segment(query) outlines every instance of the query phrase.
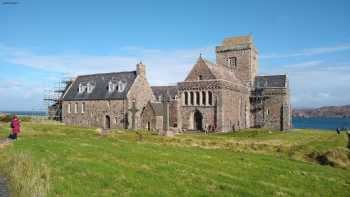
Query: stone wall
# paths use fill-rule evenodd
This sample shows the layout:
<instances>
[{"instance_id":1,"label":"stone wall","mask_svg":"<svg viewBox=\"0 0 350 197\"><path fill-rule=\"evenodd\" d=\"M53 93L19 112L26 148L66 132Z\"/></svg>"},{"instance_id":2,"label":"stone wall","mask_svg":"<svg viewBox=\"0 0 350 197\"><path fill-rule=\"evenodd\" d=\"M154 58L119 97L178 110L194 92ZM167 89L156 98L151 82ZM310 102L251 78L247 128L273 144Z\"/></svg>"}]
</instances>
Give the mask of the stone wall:
<instances>
[{"instance_id":1,"label":"stone wall","mask_svg":"<svg viewBox=\"0 0 350 197\"><path fill-rule=\"evenodd\" d=\"M216 54L216 58L217 64L224 65L231 68L235 73L237 77L238 78L244 82L244 84L248 84L252 86L254 84L255 76L257 75L258 69L258 57L256 48L252 45L247 46L249 47L243 48L239 48L237 49L233 48L229 49L221 47L217 47ZM231 57L236 57L236 67L232 68L229 64L228 59Z\"/></svg>"},{"instance_id":2,"label":"stone wall","mask_svg":"<svg viewBox=\"0 0 350 197\"><path fill-rule=\"evenodd\" d=\"M259 109L252 112L251 120L253 124L252 127L260 127L267 128L275 130L286 130L291 128L291 118L289 98L288 89L284 88L267 88L262 91L262 97L264 98L260 105ZM256 106L255 102L251 104Z\"/></svg>"},{"instance_id":3,"label":"stone wall","mask_svg":"<svg viewBox=\"0 0 350 197\"><path fill-rule=\"evenodd\" d=\"M138 75L129 91L127 95L128 100L127 98L129 109L132 107L132 104L134 100L138 111L136 112L135 117L135 127L136 129L141 128L141 116L140 116L143 109L149 101L151 101L155 100L155 97L151 88L145 76L146 75ZM128 128L131 129L132 127L132 117L131 112L127 113L129 114L128 118L129 126Z\"/></svg>"},{"instance_id":4,"label":"stone wall","mask_svg":"<svg viewBox=\"0 0 350 197\"><path fill-rule=\"evenodd\" d=\"M157 129L162 129L158 127L157 128L156 115L151 106L148 103L142 112L141 125L142 128L147 129L148 129L148 121L150 124L150 130L155 131L157 131Z\"/></svg>"},{"instance_id":5,"label":"stone wall","mask_svg":"<svg viewBox=\"0 0 350 197\"><path fill-rule=\"evenodd\" d=\"M249 122L247 122L247 113L249 113L250 112L246 110L246 103L248 99L248 95L240 92L236 92L231 90L223 89L219 95L223 98L219 99L218 106L218 112L222 111L222 115L218 114L218 122L221 122L221 126L219 123L218 126L218 130L221 131L228 131L237 130L241 128L246 128L249 126Z\"/></svg>"},{"instance_id":6,"label":"stone wall","mask_svg":"<svg viewBox=\"0 0 350 197\"><path fill-rule=\"evenodd\" d=\"M63 122L68 125L75 125L89 127L95 127L106 128L106 116L110 116L110 128L124 128L128 124L126 121L125 116L128 108L126 100L93 100L91 101L64 101L62 109L63 118ZM68 112L68 107L69 103L71 106L71 113ZM77 111L75 111L75 105L77 105ZM83 103L85 106L82 113Z\"/></svg>"}]
</instances>

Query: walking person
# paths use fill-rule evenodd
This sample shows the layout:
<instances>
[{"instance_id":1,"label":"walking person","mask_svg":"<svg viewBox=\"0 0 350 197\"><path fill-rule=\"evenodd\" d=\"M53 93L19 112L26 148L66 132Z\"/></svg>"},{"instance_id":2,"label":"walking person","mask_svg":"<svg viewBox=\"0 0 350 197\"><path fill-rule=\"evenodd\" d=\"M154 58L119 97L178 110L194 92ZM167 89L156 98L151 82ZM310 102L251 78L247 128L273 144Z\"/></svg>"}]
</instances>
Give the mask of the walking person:
<instances>
[{"instance_id":1,"label":"walking person","mask_svg":"<svg viewBox=\"0 0 350 197\"><path fill-rule=\"evenodd\" d=\"M340 127L336 128L336 131L339 136L340 132L340 128L338 128Z\"/></svg>"},{"instance_id":2,"label":"walking person","mask_svg":"<svg viewBox=\"0 0 350 197\"><path fill-rule=\"evenodd\" d=\"M13 117L11 121L10 128L11 126L12 131L8 138L13 139L11 140L16 140L19 133L20 133L20 129L21 125L20 126L20 121L16 115L14 116Z\"/></svg>"}]
</instances>

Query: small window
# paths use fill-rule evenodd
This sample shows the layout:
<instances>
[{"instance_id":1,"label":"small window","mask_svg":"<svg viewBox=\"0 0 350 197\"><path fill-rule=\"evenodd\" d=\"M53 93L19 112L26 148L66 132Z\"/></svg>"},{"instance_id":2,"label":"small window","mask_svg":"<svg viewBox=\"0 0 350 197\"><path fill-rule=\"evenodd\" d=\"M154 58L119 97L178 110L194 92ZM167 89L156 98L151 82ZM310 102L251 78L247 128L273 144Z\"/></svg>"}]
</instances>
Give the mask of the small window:
<instances>
[{"instance_id":1,"label":"small window","mask_svg":"<svg viewBox=\"0 0 350 197\"><path fill-rule=\"evenodd\" d=\"M188 92L184 92L184 98L185 96L184 101L185 99L185 105L188 105Z\"/></svg>"},{"instance_id":2,"label":"small window","mask_svg":"<svg viewBox=\"0 0 350 197\"><path fill-rule=\"evenodd\" d=\"M194 93L192 92L190 92L190 104L193 105L194 105Z\"/></svg>"},{"instance_id":3,"label":"small window","mask_svg":"<svg viewBox=\"0 0 350 197\"><path fill-rule=\"evenodd\" d=\"M76 102L75 105L74 112L77 113L78 113L78 104Z\"/></svg>"},{"instance_id":4,"label":"small window","mask_svg":"<svg viewBox=\"0 0 350 197\"><path fill-rule=\"evenodd\" d=\"M237 58L235 57L229 57L228 60L228 65L232 68L236 69L237 67Z\"/></svg>"},{"instance_id":5,"label":"small window","mask_svg":"<svg viewBox=\"0 0 350 197\"><path fill-rule=\"evenodd\" d=\"M89 93L89 94L93 91L94 87L95 86L90 83L88 83L87 86L87 93Z\"/></svg>"},{"instance_id":6,"label":"small window","mask_svg":"<svg viewBox=\"0 0 350 197\"><path fill-rule=\"evenodd\" d=\"M81 83L79 83L79 87L78 91L79 93L83 93L85 90L85 86Z\"/></svg>"},{"instance_id":7,"label":"small window","mask_svg":"<svg viewBox=\"0 0 350 197\"><path fill-rule=\"evenodd\" d=\"M206 92L202 91L202 105L206 105Z\"/></svg>"},{"instance_id":8,"label":"small window","mask_svg":"<svg viewBox=\"0 0 350 197\"><path fill-rule=\"evenodd\" d=\"M199 75L198 78L198 80L203 80L203 76L201 75Z\"/></svg>"},{"instance_id":9,"label":"small window","mask_svg":"<svg viewBox=\"0 0 350 197\"><path fill-rule=\"evenodd\" d=\"M213 105L212 98L212 93L210 90L208 93L208 101L209 105Z\"/></svg>"},{"instance_id":10,"label":"small window","mask_svg":"<svg viewBox=\"0 0 350 197\"><path fill-rule=\"evenodd\" d=\"M68 114L69 113L71 113L71 104L69 103L67 107Z\"/></svg>"},{"instance_id":11,"label":"small window","mask_svg":"<svg viewBox=\"0 0 350 197\"><path fill-rule=\"evenodd\" d=\"M82 103L81 108L81 113L85 113L85 103Z\"/></svg>"},{"instance_id":12,"label":"small window","mask_svg":"<svg viewBox=\"0 0 350 197\"><path fill-rule=\"evenodd\" d=\"M196 105L200 105L200 92L196 92Z\"/></svg>"},{"instance_id":13,"label":"small window","mask_svg":"<svg viewBox=\"0 0 350 197\"><path fill-rule=\"evenodd\" d=\"M115 84L111 81L109 81L108 86L108 92L110 93L114 92L115 88Z\"/></svg>"},{"instance_id":14,"label":"small window","mask_svg":"<svg viewBox=\"0 0 350 197\"><path fill-rule=\"evenodd\" d=\"M119 81L118 84L118 88L117 86L118 92L123 92L124 91L126 87L126 83L122 81Z\"/></svg>"}]
</instances>

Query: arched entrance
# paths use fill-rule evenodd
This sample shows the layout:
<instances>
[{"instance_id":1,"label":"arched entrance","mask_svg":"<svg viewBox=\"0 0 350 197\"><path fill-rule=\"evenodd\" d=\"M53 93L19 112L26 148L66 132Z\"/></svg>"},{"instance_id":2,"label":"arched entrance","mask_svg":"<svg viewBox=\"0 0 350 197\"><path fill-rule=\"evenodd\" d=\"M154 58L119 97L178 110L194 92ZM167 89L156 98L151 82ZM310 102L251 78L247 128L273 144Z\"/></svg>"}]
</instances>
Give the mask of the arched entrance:
<instances>
[{"instance_id":1,"label":"arched entrance","mask_svg":"<svg viewBox=\"0 0 350 197\"><path fill-rule=\"evenodd\" d=\"M203 116L201 112L197 110L196 110L194 114L194 129L200 131L204 130L203 129L202 123L203 121Z\"/></svg>"},{"instance_id":2,"label":"arched entrance","mask_svg":"<svg viewBox=\"0 0 350 197\"><path fill-rule=\"evenodd\" d=\"M111 123L110 116L106 115L105 120L105 127L106 129L110 129L111 127Z\"/></svg>"}]
</instances>

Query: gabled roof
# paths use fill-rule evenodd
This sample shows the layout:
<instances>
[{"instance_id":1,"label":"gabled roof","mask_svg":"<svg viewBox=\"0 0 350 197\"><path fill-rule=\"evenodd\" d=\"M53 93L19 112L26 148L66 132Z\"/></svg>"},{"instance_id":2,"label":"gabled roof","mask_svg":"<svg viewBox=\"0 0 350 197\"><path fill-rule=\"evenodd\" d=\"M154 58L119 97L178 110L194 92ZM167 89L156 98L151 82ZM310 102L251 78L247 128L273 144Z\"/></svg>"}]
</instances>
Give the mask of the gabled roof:
<instances>
[{"instance_id":1,"label":"gabled roof","mask_svg":"<svg viewBox=\"0 0 350 197\"><path fill-rule=\"evenodd\" d=\"M242 83L235 75L234 71L233 71L229 68L225 66L219 64L215 64L201 57L200 57L199 61L203 61L205 64L209 69L216 79L221 79L235 83Z\"/></svg>"},{"instance_id":2,"label":"gabled roof","mask_svg":"<svg viewBox=\"0 0 350 197\"><path fill-rule=\"evenodd\" d=\"M124 72L106 73L100 74L86 75L78 76L69 89L67 90L68 92L64 95L63 100L96 100L121 99L125 99L130 88L134 82L136 77L136 71L129 72ZM121 93L117 89L111 93L108 90L108 83L111 81L115 83L121 82L125 84L125 88ZM79 84L85 85L89 83L94 86L91 93L89 93L86 91L79 93Z\"/></svg>"},{"instance_id":3,"label":"gabled roof","mask_svg":"<svg viewBox=\"0 0 350 197\"><path fill-rule=\"evenodd\" d=\"M169 97L173 99L177 94L177 86L152 86L151 88L153 92L157 99L158 98L166 94Z\"/></svg>"},{"instance_id":4,"label":"gabled roof","mask_svg":"<svg viewBox=\"0 0 350 197\"><path fill-rule=\"evenodd\" d=\"M155 113L156 116L163 116L163 104L159 102L150 102L150 104Z\"/></svg>"},{"instance_id":5,"label":"gabled roof","mask_svg":"<svg viewBox=\"0 0 350 197\"><path fill-rule=\"evenodd\" d=\"M269 76L256 76L255 81L255 87L258 88L263 88L267 87L268 88L275 88L273 87L282 88L287 87L288 84L287 77L286 75L271 75Z\"/></svg>"}]
</instances>

